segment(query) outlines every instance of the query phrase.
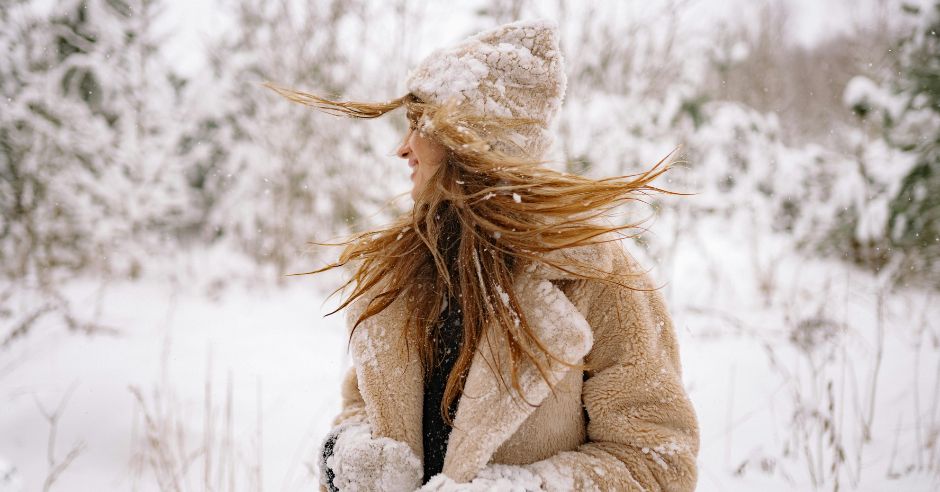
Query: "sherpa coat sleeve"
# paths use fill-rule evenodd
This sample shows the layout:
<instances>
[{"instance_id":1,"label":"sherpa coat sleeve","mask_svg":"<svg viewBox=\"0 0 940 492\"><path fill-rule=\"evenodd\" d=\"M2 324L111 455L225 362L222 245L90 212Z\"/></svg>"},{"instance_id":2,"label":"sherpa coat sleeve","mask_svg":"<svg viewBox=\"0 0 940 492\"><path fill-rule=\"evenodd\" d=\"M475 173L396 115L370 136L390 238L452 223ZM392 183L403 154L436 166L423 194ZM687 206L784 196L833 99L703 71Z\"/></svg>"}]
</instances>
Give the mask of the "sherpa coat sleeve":
<instances>
[{"instance_id":1,"label":"sherpa coat sleeve","mask_svg":"<svg viewBox=\"0 0 940 492\"><path fill-rule=\"evenodd\" d=\"M331 425L335 427L342 424L355 422L364 423L368 423L368 419L364 401L358 387L358 381L355 366L351 366L347 371L341 384L341 396L342 400L340 413L333 420Z\"/></svg>"},{"instance_id":2,"label":"sherpa coat sleeve","mask_svg":"<svg viewBox=\"0 0 940 492\"><path fill-rule=\"evenodd\" d=\"M341 384L341 412L335 416L331 423L332 428L320 450L321 473L327 473L324 468L326 459L332 454L337 436L339 426L346 424L368 423L367 415L364 402L358 388L358 382L355 367L351 366L346 372ZM320 492L326 492L330 490L321 482L319 488ZM327 475L326 480L331 481L333 476Z\"/></svg>"},{"instance_id":3,"label":"sherpa coat sleeve","mask_svg":"<svg viewBox=\"0 0 940 492\"><path fill-rule=\"evenodd\" d=\"M334 431L338 431L337 427L343 424L364 423L368 423L364 401L358 389L358 381L354 365L346 370L346 372L341 383L341 410L339 414L335 416L331 422L331 431L327 438L328 440L331 436L334 441L336 437ZM326 459L332 452L332 441L329 446L324 447L322 459Z\"/></svg>"},{"instance_id":4,"label":"sherpa coat sleeve","mask_svg":"<svg viewBox=\"0 0 940 492\"><path fill-rule=\"evenodd\" d=\"M681 368L675 331L661 294L632 258L626 255L622 267L637 273L637 290L607 285L600 288L587 318L594 332L594 345L584 360L587 366L581 400L587 413L587 441L573 451L566 451L523 467L539 476L545 490L691 491L695 488L697 476L696 462L699 446L699 430L696 414L681 381Z\"/></svg>"}]
</instances>

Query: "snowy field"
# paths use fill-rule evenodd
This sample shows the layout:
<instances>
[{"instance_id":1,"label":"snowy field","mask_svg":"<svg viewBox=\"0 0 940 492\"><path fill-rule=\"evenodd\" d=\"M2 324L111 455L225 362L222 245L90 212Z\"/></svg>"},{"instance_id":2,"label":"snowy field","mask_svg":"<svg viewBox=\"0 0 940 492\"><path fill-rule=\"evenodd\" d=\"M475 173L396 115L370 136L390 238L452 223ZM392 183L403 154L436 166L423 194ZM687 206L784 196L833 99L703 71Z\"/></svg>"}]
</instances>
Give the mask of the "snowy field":
<instances>
[{"instance_id":1,"label":"snowy field","mask_svg":"<svg viewBox=\"0 0 940 492\"><path fill-rule=\"evenodd\" d=\"M438 2L203 0L186 1L25 0L0 10L0 82L0 370L0 491L297 491L317 488L317 450L340 406L340 378L350 363L342 312L326 317L342 300L326 296L342 283L341 272L281 278L281 272L323 266L322 260L304 266L303 244L382 224L412 204L384 207L393 193L407 193L406 165L393 154L407 122L400 113L368 123L339 120L292 105L260 87L264 79L368 101L400 95L407 69L444 42L506 19L546 16L560 21L569 82L556 133L565 170L600 178L639 172L682 144L685 159L657 185L692 195L654 198L655 219L641 238L624 244L662 285L678 334L684 381L700 420L699 491L940 491L940 233L940 109L939 4L938 0L728 0L578 2L478 0L457 4Z\"/></svg>"},{"instance_id":2,"label":"snowy field","mask_svg":"<svg viewBox=\"0 0 940 492\"><path fill-rule=\"evenodd\" d=\"M0 454L9 475L2 490L37 490L76 445L79 451L56 479L51 490L310 490L316 482L315 450L339 407L338 380L348 361L341 315L323 316L338 303L323 294L339 285L337 276L287 278L286 287L249 287L240 283L217 292L209 282L179 285L164 278L103 286L91 279L69 284L65 290L80 312L117 333L61 336L67 327L55 322L43 323L3 361L0 376ZM672 261L658 265L652 273L663 281L678 330L685 382L700 419L699 491L807 490L881 490L929 491L940 485L928 466L937 461L937 437L918 433L938 420L940 309L930 292L884 290L876 277L837 263L776 254L772 243L755 250L739 232L714 223L700 227L711 232L679 244ZM173 265L196 273L228 260L224 253L201 252ZM147 470L162 469L179 481L161 482ZM51 418L56 421L54 449L50 449ZM642 256L634 243L629 250Z\"/></svg>"}]
</instances>

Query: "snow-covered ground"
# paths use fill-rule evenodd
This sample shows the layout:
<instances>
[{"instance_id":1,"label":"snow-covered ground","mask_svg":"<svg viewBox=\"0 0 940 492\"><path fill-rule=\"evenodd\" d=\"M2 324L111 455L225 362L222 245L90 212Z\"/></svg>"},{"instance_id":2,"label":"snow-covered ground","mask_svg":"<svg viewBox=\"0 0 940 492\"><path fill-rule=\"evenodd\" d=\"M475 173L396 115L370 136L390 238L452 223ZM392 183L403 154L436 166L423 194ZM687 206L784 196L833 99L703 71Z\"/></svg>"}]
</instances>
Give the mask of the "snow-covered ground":
<instances>
[{"instance_id":1,"label":"snow-covered ground","mask_svg":"<svg viewBox=\"0 0 940 492\"><path fill-rule=\"evenodd\" d=\"M701 426L699 490L832 490L837 482L840 490L935 490L939 486L936 433L938 416L938 384L940 380L940 330L935 292L894 290L884 287L881 279L837 261L804 258L784 250L786 241L766 237L757 245L747 240L746 232L713 220L703 226L714 233L686 240L675 257L669 294L680 339L686 386L697 408ZM870 440L863 439L867 427Z\"/></svg>"},{"instance_id":2,"label":"snow-covered ground","mask_svg":"<svg viewBox=\"0 0 940 492\"><path fill-rule=\"evenodd\" d=\"M311 490L310 459L339 404L338 380L347 362L341 313L324 318L330 308L309 277L292 277L284 288L236 286L210 298L206 284L181 285L161 279L102 285L92 279L68 284L65 295L75 301L79 315L94 316L100 325L119 330L118 334L89 336L69 333L55 322L35 326L26 341L14 346L13 354L4 354L3 365L13 365L0 376L0 458L15 466L26 490L39 490L51 469L48 459L50 424L42 413L52 413L64 398L53 450L58 464L77 443L85 443L80 453L59 477L51 490L161 490L160 483L149 471L148 454L148 427L142 411L146 406L156 438L166 445L167 454L160 463L188 479L178 490L206 490L206 456L191 454L207 446L210 450L208 484L235 482L237 487L225 490L255 490L256 476L262 476L264 490ZM188 472L181 471L187 459L193 459ZM139 390L141 401L135 397L132 388ZM178 489L164 484L163 490Z\"/></svg>"},{"instance_id":3,"label":"snow-covered ground","mask_svg":"<svg viewBox=\"0 0 940 492\"><path fill-rule=\"evenodd\" d=\"M101 284L93 279L68 283L63 289L79 313L119 332L92 336L70 332L51 316L1 355L0 371L0 490L38 490L76 445L80 451L57 477L50 490L312 490L316 483L315 452L339 406L339 377L349 362L341 314L322 316L338 305L337 296L324 303L325 294L339 285L339 275L288 277L284 287L238 283L209 296L211 282L178 283L151 276L137 282ZM747 231L724 227L718 221L701 223L700 234L680 241L673 257L661 260L652 273L664 283L679 335L685 382L700 417L699 490L795 490L832 489L838 480L840 490L937 490L937 444L940 310L928 291L893 291L880 287L879 279L838 262L804 259L767 240L758 247L744 238ZM209 270L225 257L192 252L185 264ZM164 469L163 477L183 477L182 483L161 482L151 470ZM57 424L50 456L52 420ZM871 440L861 442L867 424ZM627 246L642 258L637 245Z\"/></svg>"}]
</instances>

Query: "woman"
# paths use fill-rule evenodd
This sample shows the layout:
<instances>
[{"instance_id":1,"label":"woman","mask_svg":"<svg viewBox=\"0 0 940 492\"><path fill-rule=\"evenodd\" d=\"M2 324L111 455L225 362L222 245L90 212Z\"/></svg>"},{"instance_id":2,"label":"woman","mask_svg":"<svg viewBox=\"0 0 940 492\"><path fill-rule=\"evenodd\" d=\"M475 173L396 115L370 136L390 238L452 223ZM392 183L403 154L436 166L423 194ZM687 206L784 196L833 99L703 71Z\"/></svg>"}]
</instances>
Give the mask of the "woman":
<instances>
[{"instance_id":1,"label":"woman","mask_svg":"<svg viewBox=\"0 0 940 492\"><path fill-rule=\"evenodd\" d=\"M566 83L556 26L548 21L513 22L471 37L452 48L431 53L408 77L408 95L382 103L338 102L268 84L286 98L333 113L370 119L404 106L411 126L397 153L412 169L414 209L386 227L357 235L348 241L339 261L311 274L355 261L354 290L338 310L346 307L354 363L342 384L342 408L321 448L321 490L693 490L699 441L696 414L684 389L674 329L660 293L620 243L617 231L636 225L613 226L603 213L656 188L649 184L667 168L660 163L641 175L596 180L554 171L539 164L551 141L548 129L563 99Z\"/></svg>"}]
</instances>

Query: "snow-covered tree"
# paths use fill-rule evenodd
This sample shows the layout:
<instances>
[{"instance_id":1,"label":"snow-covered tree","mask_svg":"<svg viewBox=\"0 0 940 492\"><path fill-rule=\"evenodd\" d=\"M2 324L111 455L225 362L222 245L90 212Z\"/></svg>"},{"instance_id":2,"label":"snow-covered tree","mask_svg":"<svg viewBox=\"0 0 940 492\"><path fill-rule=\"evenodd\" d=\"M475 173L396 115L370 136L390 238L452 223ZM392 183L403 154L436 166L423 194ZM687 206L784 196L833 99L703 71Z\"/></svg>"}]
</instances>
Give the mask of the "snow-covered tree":
<instances>
[{"instance_id":1,"label":"snow-covered tree","mask_svg":"<svg viewBox=\"0 0 940 492\"><path fill-rule=\"evenodd\" d=\"M920 22L911 35L903 40L900 47L901 65L900 75L894 83L906 101L901 118L894 126L892 144L909 150L917 156L916 164L903 178L900 189L891 202L887 227L891 242L912 257L907 268L919 270L935 279L940 278L940 1L923 12L911 11L912 16L920 13Z\"/></svg>"},{"instance_id":2,"label":"snow-covered tree","mask_svg":"<svg viewBox=\"0 0 940 492\"><path fill-rule=\"evenodd\" d=\"M885 261L894 261L901 278L940 279L940 159L940 30L940 2L931 2L922 6L903 5L905 32L894 47L895 57L882 82L861 76L852 79L845 89L844 102L862 119L868 121L879 130L885 144L902 157L891 164L881 158L863 169L863 173L875 188L868 201L878 203L879 213L875 233L865 237L881 251Z\"/></svg>"},{"instance_id":3,"label":"snow-covered tree","mask_svg":"<svg viewBox=\"0 0 940 492\"><path fill-rule=\"evenodd\" d=\"M393 173L388 163L401 129L389 118L362 122L333 117L287 101L261 85L265 81L325 95L375 101L398 95L387 81L404 79L403 71L389 70L383 59L395 48L372 37L372 23L382 15L357 2L326 0L299 3L241 0L237 5L234 18L236 27L210 48L209 69L205 77L198 77L187 89L187 107L196 108L186 116L186 129L179 148L188 180L190 201L199 216L191 232L202 241L226 240L261 263L273 265L280 273L292 266L309 265L299 254L309 240L323 241L349 231L387 199L388 189L375 184L386 182Z\"/></svg>"},{"instance_id":4,"label":"snow-covered tree","mask_svg":"<svg viewBox=\"0 0 940 492\"><path fill-rule=\"evenodd\" d=\"M174 196L181 191L168 167L166 143L172 127L169 117L176 100L170 77L159 61L153 20L160 10L157 0L73 0L59 3L48 13L25 1L3 9L0 48L6 53L0 62L0 84L5 106L0 116L0 264L4 275L45 279L57 272L94 268L117 274L135 274L143 265L144 258L160 238L160 228L176 220L174 216L185 213Z\"/></svg>"}]
</instances>

